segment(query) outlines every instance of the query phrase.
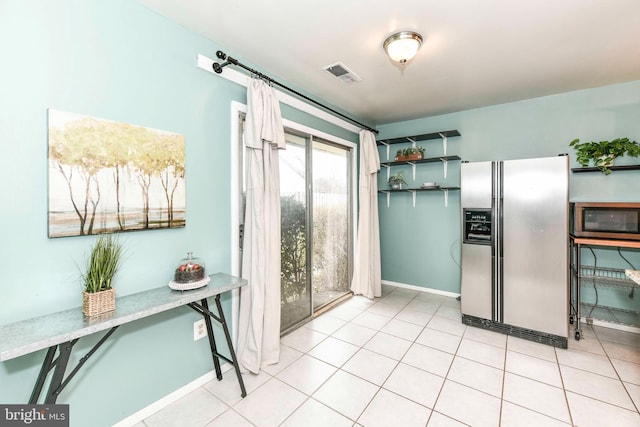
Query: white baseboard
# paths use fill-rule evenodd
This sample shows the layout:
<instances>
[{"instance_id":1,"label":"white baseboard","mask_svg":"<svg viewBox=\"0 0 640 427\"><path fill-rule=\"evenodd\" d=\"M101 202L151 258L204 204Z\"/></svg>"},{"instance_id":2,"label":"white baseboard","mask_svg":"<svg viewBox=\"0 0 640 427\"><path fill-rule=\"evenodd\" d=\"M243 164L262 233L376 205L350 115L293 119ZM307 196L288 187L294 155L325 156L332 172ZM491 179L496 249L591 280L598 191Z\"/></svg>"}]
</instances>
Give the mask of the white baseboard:
<instances>
[{"instance_id":1,"label":"white baseboard","mask_svg":"<svg viewBox=\"0 0 640 427\"><path fill-rule=\"evenodd\" d=\"M174 402L190 393L200 387L216 378L215 370L213 370L200 377L147 406L139 411L116 423L111 427L131 427ZM228 363L221 363L221 369L223 373L231 369L232 366Z\"/></svg>"},{"instance_id":2,"label":"white baseboard","mask_svg":"<svg viewBox=\"0 0 640 427\"><path fill-rule=\"evenodd\" d=\"M430 293L456 298L460 296L460 294L436 289L407 284L391 281L383 280L380 282L384 285L394 286L401 288Z\"/></svg>"}]
</instances>

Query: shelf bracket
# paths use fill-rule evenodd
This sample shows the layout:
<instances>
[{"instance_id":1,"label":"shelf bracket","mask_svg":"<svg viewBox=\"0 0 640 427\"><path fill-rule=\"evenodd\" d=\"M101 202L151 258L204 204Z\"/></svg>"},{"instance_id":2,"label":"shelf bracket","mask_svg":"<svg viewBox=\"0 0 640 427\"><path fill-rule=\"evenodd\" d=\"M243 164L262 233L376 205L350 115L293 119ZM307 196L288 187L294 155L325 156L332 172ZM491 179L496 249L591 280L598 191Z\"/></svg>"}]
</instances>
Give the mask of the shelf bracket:
<instances>
[{"instance_id":1,"label":"shelf bracket","mask_svg":"<svg viewBox=\"0 0 640 427\"><path fill-rule=\"evenodd\" d=\"M379 190L379 192L384 194L386 195L387 203L387 208L389 208L390 204L390 191L384 190Z\"/></svg>"},{"instance_id":2,"label":"shelf bracket","mask_svg":"<svg viewBox=\"0 0 640 427\"><path fill-rule=\"evenodd\" d=\"M390 166L388 165L380 165L385 168L386 168L387 174L387 179L386 177L387 183L390 177Z\"/></svg>"},{"instance_id":3,"label":"shelf bracket","mask_svg":"<svg viewBox=\"0 0 640 427\"><path fill-rule=\"evenodd\" d=\"M444 195L445 208L448 207L448 191L450 190L446 189L443 189Z\"/></svg>"},{"instance_id":4,"label":"shelf bracket","mask_svg":"<svg viewBox=\"0 0 640 427\"><path fill-rule=\"evenodd\" d=\"M412 194L413 200L413 206L415 209L416 199L416 191L414 190L410 190Z\"/></svg>"},{"instance_id":5,"label":"shelf bracket","mask_svg":"<svg viewBox=\"0 0 640 427\"><path fill-rule=\"evenodd\" d=\"M390 144L387 143L383 141L380 141L380 144L384 145L386 148L386 155L387 161L390 161Z\"/></svg>"},{"instance_id":6,"label":"shelf bracket","mask_svg":"<svg viewBox=\"0 0 640 427\"><path fill-rule=\"evenodd\" d=\"M412 166L412 171L413 179L415 182L416 176L416 163L414 162L408 161L407 163Z\"/></svg>"},{"instance_id":7,"label":"shelf bracket","mask_svg":"<svg viewBox=\"0 0 640 427\"><path fill-rule=\"evenodd\" d=\"M411 142L413 148L417 147L416 146L416 140L410 137L406 137L407 140Z\"/></svg>"},{"instance_id":8,"label":"shelf bracket","mask_svg":"<svg viewBox=\"0 0 640 427\"><path fill-rule=\"evenodd\" d=\"M448 178L447 177L448 161L446 158L441 158L441 160L443 163L443 167L444 179Z\"/></svg>"},{"instance_id":9,"label":"shelf bracket","mask_svg":"<svg viewBox=\"0 0 640 427\"><path fill-rule=\"evenodd\" d=\"M446 157L447 153L447 138L446 134L440 133L439 134L442 139L443 147L443 153Z\"/></svg>"}]
</instances>

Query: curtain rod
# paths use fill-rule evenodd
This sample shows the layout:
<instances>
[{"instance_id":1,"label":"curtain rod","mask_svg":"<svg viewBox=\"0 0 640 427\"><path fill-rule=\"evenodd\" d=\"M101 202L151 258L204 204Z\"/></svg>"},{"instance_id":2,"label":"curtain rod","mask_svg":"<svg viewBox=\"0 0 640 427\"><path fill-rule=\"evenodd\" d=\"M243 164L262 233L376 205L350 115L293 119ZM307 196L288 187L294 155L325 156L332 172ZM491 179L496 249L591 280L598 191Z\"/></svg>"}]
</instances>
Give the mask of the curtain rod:
<instances>
[{"instance_id":1,"label":"curtain rod","mask_svg":"<svg viewBox=\"0 0 640 427\"><path fill-rule=\"evenodd\" d=\"M359 122L354 119L339 112L321 103L310 98L262 73L243 64L234 58L227 55L221 51L217 51L216 54L217 58L226 62L221 64L214 62L212 66L216 74L221 74L224 67L230 65L234 65L242 68L246 70L271 84L274 84L316 105L321 107L326 110L361 127L378 135L378 131L370 127Z\"/></svg>"}]
</instances>

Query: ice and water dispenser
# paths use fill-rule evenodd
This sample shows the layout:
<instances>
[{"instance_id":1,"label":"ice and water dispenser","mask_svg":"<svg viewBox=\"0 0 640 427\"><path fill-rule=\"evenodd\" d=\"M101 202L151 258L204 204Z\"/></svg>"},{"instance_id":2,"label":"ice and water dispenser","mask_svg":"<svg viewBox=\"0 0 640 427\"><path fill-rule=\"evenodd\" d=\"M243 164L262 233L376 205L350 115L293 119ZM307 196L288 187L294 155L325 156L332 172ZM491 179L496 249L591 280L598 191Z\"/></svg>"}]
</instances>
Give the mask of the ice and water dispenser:
<instances>
[{"instance_id":1,"label":"ice and water dispenser","mask_svg":"<svg viewBox=\"0 0 640 427\"><path fill-rule=\"evenodd\" d=\"M464 209L464 231L463 242L465 243L490 245L492 242L492 226L491 209Z\"/></svg>"}]
</instances>

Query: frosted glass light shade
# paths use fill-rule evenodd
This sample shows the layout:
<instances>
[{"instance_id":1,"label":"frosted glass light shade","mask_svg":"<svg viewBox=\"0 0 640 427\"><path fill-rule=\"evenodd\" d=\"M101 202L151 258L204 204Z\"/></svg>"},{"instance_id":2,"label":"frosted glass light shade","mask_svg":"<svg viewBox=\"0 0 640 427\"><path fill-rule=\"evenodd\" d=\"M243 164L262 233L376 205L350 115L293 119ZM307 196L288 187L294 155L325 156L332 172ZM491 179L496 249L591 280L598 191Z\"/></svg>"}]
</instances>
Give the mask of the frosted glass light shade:
<instances>
[{"instance_id":1,"label":"frosted glass light shade","mask_svg":"<svg viewBox=\"0 0 640 427\"><path fill-rule=\"evenodd\" d=\"M410 60L417 54L422 42L422 38L420 34L409 31L405 31L396 33L388 37L384 42L383 46L390 59L401 64L403 64Z\"/></svg>"}]
</instances>

